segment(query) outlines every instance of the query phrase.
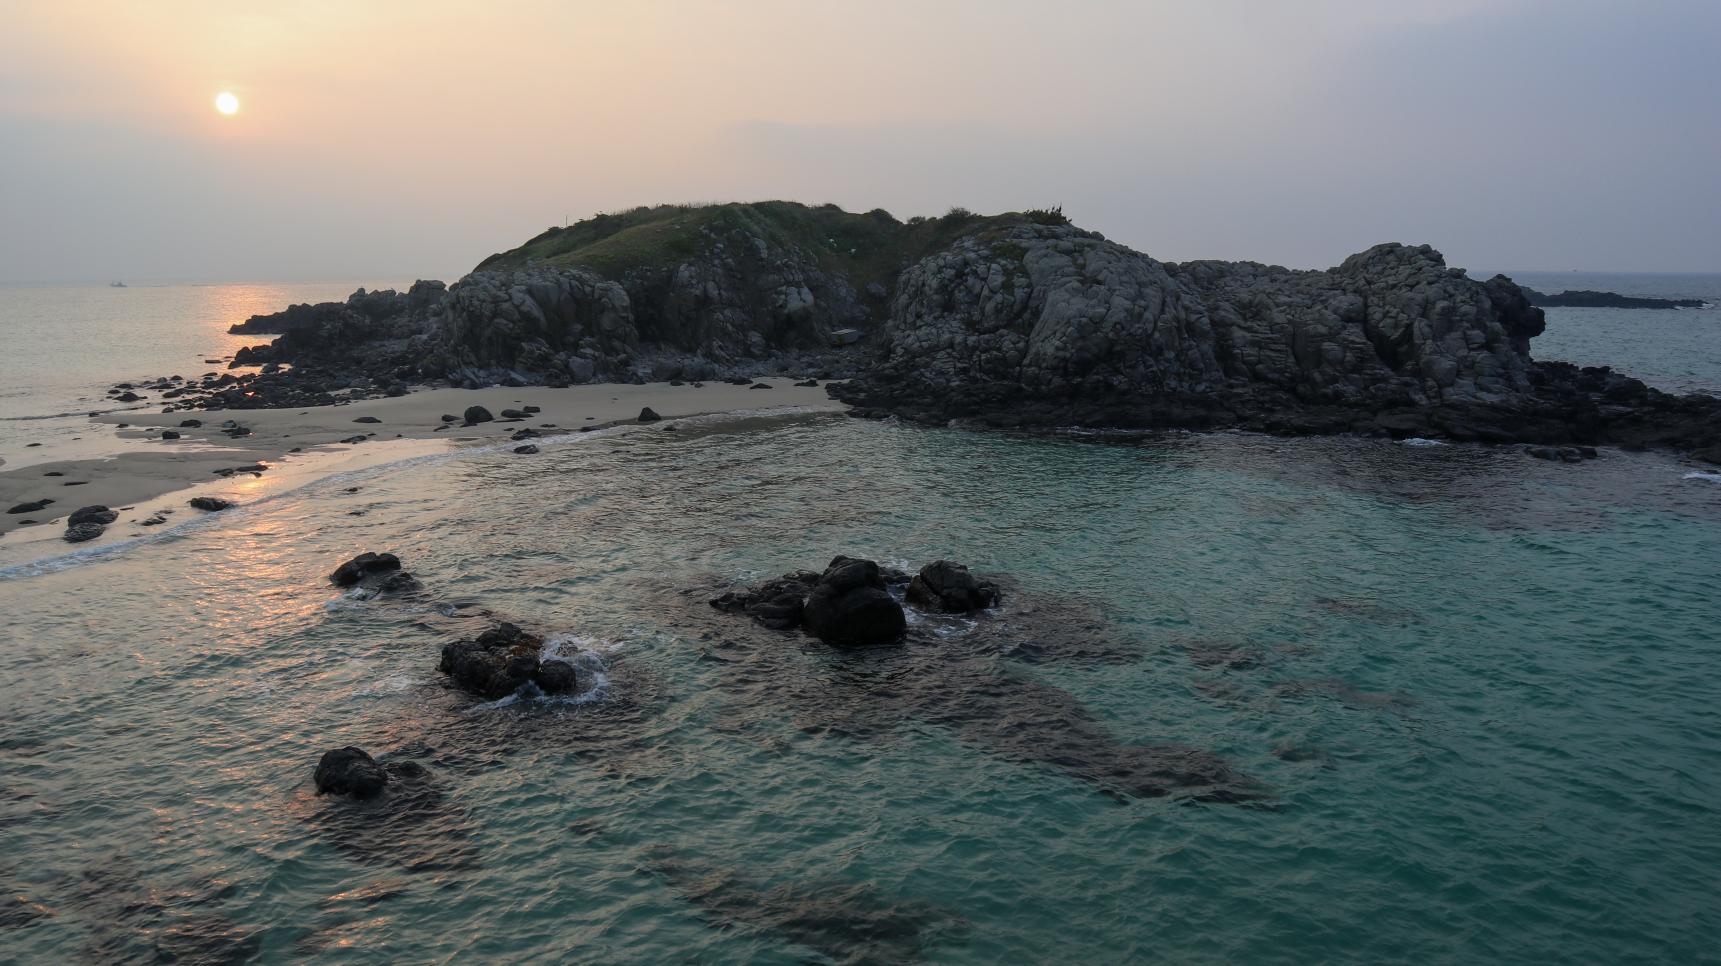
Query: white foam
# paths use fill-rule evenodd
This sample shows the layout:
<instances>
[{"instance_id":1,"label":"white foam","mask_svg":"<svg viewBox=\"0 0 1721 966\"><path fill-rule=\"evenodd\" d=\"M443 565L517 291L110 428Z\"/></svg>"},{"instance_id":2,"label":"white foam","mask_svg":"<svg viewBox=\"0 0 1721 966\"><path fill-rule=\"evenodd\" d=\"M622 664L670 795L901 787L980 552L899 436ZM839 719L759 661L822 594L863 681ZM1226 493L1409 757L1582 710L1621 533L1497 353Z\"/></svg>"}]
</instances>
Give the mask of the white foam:
<instances>
[{"instance_id":1,"label":"white foam","mask_svg":"<svg viewBox=\"0 0 1721 966\"><path fill-rule=\"evenodd\" d=\"M1412 437L1401 441L1403 445L1415 447L1435 447L1449 445L1442 441L1418 437Z\"/></svg>"},{"instance_id":2,"label":"white foam","mask_svg":"<svg viewBox=\"0 0 1721 966\"><path fill-rule=\"evenodd\" d=\"M1684 474L1683 478L1688 480L1695 479L1713 482L1721 483L1721 473L1697 471L1694 471Z\"/></svg>"},{"instance_id":3,"label":"white foam","mask_svg":"<svg viewBox=\"0 0 1721 966\"><path fill-rule=\"evenodd\" d=\"M576 694L562 695L545 695L534 683L528 682L514 693L497 700L474 705L466 709L469 714L508 708L524 700L550 705L568 705L577 706L604 700L611 696L611 680L601 655L617 653L625 647L626 641L610 641L590 636L571 633L561 633L547 637L540 651L540 660L560 660L575 666L580 680L590 679L592 685Z\"/></svg>"}]
</instances>

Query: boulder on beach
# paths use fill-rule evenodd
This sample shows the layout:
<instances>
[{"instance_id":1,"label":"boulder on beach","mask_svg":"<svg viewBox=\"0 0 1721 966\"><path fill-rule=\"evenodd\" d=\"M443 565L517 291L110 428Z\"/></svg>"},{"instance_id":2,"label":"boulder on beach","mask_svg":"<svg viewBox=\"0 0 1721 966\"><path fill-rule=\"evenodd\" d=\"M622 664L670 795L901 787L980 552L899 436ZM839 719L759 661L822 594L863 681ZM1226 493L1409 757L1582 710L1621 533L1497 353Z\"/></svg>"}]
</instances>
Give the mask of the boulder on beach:
<instances>
[{"instance_id":1,"label":"boulder on beach","mask_svg":"<svg viewBox=\"0 0 1721 966\"><path fill-rule=\"evenodd\" d=\"M509 419L523 419L529 417L529 412L522 410L509 408L501 411L502 418Z\"/></svg>"},{"instance_id":2,"label":"boulder on beach","mask_svg":"<svg viewBox=\"0 0 1721 966\"><path fill-rule=\"evenodd\" d=\"M662 417L649 407L643 407L638 417L638 422L645 423L659 421Z\"/></svg>"},{"instance_id":3,"label":"boulder on beach","mask_svg":"<svg viewBox=\"0 0 1721 966\"><path fill-rule=\"evenodd\" d=\"M484 407L475 405L466 408L463 415L465 424L472 425L492 421L495 417Z\"/></svg>"},{"instance_id":4,"label":"boulder on beach","mask_svg":"<svg viewBox=\"0 0 1721 966\"><path fill-rule=\"evenodd\" d=\"M12 507L6 512L9 514L17 514L35 512L42 510L54 502L52 499L43 499L19 504Z\"/></svg>"},{"instance_id":5,"label":"boulder on beach","mask_svg":"<svg viewBox=\"0 0 1721 966\"><path fill-rule=\"evenodd\" d=\"M105 526L114 522L117 518L117 512L104 505L91 505L76 510L67 518L68 527L91 523Z\"/></svg>"},{"instance_id":6,"label":"boulder on beach","mask_svg":"<svg viewBox=\"0 0 1721 966\"><path fill-rule=\"evenodd\" d=\"M373 424L378 424L383 421L375 416L366 415L358 417L353 420L354 423Z\"/></svg>"},{"instance_id":7,"label":"boulder on beach","mask_svg":"<svg viewBox=\"0 0 1721 966\"><path fill-rule=\"evenodd\" d=\"M69 543L78 543L87 541L100 536L105 532L105 526L101 524L92 522L87 522L68 526L62 538Z\"/></svg>"},{"instance_id":8,"label":"boulder on beach","mask_svg":"<svg viewBox=\"0 0 1721 966\"><path fill-rule=\"evenodd\" d=\"M383 791L389 780L388 772L368 754L360 748L349 746L322 754L314 773L314 780L318 794L344 795L362 799L375 797Z\"/></svg>"},{"instance_id":9,"label":"boulder on beach","mask_svg":"<svg viewBox=\"0 0 1721 966\"><path fill-rule=\"evenodd\" d=\"M205 496L193 498L187 502L193 508L210 512L216 512L228 509L236 505L231 501L214 497Z\"/></svg>"},{"instance_id":10,"label":"boulder on beach","mask_svg":"<svg viewBox=\"0 0 1721 966\"><path fill-rule=\"evenodd\" d=\"M453 642L443 648L438 670L449 675L460 689L486 700L495 700L513 694L529 683L545 694L569 693L577 690L577 676L572 665L565 661L542 658L543 639L509 623L502 623L473 639Z\"/></svg>"},{"instance_id":11,"label":"boulder on beach","mask_svg":"<svg viewBox=\"0 0 1721 966\"><path fill-rule=\"evenodd\" d=\"M200 419L193 418L189 418L181 421L179 425L182 428L200 428L203 424Z\"/></svg>"},{"instance_id":12,"label":"boulder on beach","mask_svg":"<svg viewBox=\"0 0 1721 966\"><path fill-rule=\"evenodd\" d=\"M175 440L181 438L181 434L174 430L163 430L160 434L160 438L164 440Z\"/></svg>"},{"instance_id":13,"label":"boulder on beach","mask_svg":"<svg viewBox=\"0 0 1721 966\"><path fill-rule=\"evenodd\" d=\"M907 590L907 599L923 609L951 613L964 613L996 605L999 598L998 587L993 583L979 580L971 574L966 566L945 560L939 560L923 567L910 583Z\"/></svg>"},{"instance_id":14,"label":"boulder on beach","mask_svg":"<svg viewBox=\"0 0 1721 966\"><path fill-rule=\"evenodd\" d=\"M888 591L879 567L874 561L838 556L828 565L804 602L802 618L806 629L827 643L839 646L864 646L888 643L900 639L906 630L906 620L902 607Z\"/></svg>"}]
</instances>

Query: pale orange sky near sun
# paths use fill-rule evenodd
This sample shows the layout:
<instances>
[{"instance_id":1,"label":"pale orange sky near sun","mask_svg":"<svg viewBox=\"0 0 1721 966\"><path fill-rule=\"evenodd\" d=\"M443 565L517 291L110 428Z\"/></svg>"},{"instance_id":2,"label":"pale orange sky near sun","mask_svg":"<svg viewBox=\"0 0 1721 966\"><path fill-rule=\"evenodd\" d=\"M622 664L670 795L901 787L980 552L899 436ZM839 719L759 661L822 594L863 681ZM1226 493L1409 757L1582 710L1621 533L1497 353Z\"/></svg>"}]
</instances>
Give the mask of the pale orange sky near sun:
<instances>
[{"instance_id":1,"label":"pale orange sky near sun","mask_svg":"<svg viewBox=\"0 0 1721 966\"><path fill-rule=\"evenodd\" d=\"M1721 248L1721 230L1697 224L1689 210L1716 188L1700 174L1716 156L1716 137L1643 109L1658 89L1617 94L1621 82L1695 91L1717 71L1672 49L1658 71L1591 79L1571 73L1584 49L1566 49L1536 0L1139 3L964 0L918 2L338 3L0 3L0 136L42 180L16 200L28 223L0 239L23 277L55 263L54 244L87 247L90 218L122 208L171 228L178 247L115 240L114 259L142 249L150 265L112 268L119 275L211 269L236 274L279 265L316 275L344 262L449 275L564 218L643 203L780 197L913 214L1063 204L1078 221L1163 258L1233 257L1321 267L1380 240L1431 241L1463 263L1548 268ZM1636 22L1671 44L1706 45L1702 4L1691 23L1563 17L1573 43L1610 43ZM1549 167L1565 129L1582 117L1614 122L1625 136ZM1571 215L1568 199L1604 191L1602 230ZM223 89L243 102L232 117L211 109Z\"/></svg>"}]
</instances>

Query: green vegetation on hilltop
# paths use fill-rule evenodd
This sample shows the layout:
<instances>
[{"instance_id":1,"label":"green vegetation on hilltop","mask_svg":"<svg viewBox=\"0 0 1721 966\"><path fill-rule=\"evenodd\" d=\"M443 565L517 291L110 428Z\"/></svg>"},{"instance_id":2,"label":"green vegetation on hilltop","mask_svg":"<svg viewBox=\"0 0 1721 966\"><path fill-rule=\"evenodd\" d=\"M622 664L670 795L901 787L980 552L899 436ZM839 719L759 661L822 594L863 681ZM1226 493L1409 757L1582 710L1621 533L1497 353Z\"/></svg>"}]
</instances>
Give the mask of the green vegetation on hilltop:
<instances>
[{"instance_id":1,"label":"green vegetation on hilltop","mask_svg":"<svg viewBox=\"0 0 1721 966\"><path fill-rule=\"evenodd\" d=\"M575 266L615 279L635 270L669 269L699 254L718 241L733 245L745 235L760 239L772 250L801 249L826 272L846 276L858 290L875 281L889 288L903 268L969 234L1028 223L1061 224L1068 222L1057 208L981 216L956 207L938 218L917 217L901 222L882 209L855 214L829 204L814 207L793 202L771 201L704 205L660 205L597 215L569 226L551 228L516 249L490 256L477 266L480 270L524 267L528 265Z\"/></svg>"}]
</instances>

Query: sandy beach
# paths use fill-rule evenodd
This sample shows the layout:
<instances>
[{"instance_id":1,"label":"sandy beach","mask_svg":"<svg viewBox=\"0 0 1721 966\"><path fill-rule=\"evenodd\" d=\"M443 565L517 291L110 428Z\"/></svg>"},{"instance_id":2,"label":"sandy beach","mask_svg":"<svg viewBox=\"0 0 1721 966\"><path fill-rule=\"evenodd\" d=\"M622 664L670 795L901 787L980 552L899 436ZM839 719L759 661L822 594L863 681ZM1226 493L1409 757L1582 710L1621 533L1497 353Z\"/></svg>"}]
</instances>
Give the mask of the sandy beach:
<instances>
[{"instance_id":1,"label":"sandy beach","mask_svg":"<svg viewBox=\"0 0 1721 966\"><path fill-rule=\"evenodd\" d=\"M265 475L311 475L359 464L384 462L445 445L504 439L527 427L546 436L636 422L643 407L651 407L667 423L676 418L789 406L823 410L843 409L820 387L796 387L789 378L764 378L769 390L725 384L599 384L560 388L423 389L404 396L301 409L190 411L169 413L125 411L94 417L90 431L63 449L27 450L5 454L9 461L0 473L0 505L6 507L46 499L54 501L41 511L0 514L0 535L31 525L56 524L79 507L100 504L122 510L193 486L217 495L225 482L241 501L245 484L259 476L242 468L263 466ZM486 407L497 419L470 426L442 421L442 415L461 416L470 405ZM249 435L231 439L221 427L229 419L250 430ZM539 408L526 419L503 419L503 409ZM162 429L180 433L180 439L161 439ZM181 427L186 419L201 419L202 427Z\"/></svg>"}]
</instances>

